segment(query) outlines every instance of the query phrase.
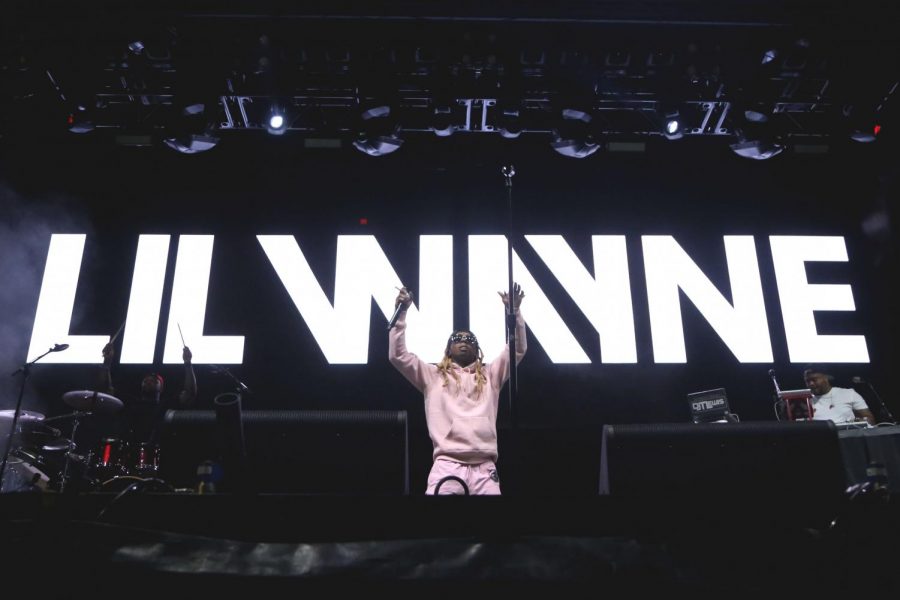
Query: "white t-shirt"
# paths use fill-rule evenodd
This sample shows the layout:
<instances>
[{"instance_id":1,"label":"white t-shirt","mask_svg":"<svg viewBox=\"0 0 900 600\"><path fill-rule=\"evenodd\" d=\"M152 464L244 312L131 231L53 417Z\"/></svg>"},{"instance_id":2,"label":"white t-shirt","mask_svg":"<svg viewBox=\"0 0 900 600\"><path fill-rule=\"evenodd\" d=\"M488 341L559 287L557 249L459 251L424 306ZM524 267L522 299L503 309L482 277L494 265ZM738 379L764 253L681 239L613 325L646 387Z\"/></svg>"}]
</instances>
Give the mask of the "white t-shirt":
<instances>
[{"instance_id":1,"label":"white t-shirt","mask_svg":"<svg viewBox=\"0 0 900 600\"><path fill-rule=\"evenodd\" d=\"M836 387L832 387L828 393L818 396L813 395L814 420L830 420L836 423L845 423L859 420L853 411L868 410L868 406L860 395L852 389Z\"/></svg>"}]
</instances>

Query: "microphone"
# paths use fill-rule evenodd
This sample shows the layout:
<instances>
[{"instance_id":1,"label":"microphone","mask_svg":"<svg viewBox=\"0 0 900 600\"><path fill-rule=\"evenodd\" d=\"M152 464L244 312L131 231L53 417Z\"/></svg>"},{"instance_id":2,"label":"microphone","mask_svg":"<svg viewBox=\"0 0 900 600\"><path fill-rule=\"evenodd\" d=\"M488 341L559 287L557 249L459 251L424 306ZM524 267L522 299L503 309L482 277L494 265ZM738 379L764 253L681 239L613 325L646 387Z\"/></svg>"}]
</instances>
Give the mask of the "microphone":
<instances>
[{"instance_id":1,"label":"microphone","mask_svg":"<svg viewBox=\"0 0 900 600\"><path fill-rule=\"evenodd\" d=\"M398 304L387 326L387 330L392 329L395 325L401 313L406 307L402 304Z\"/></svg>"},{"instance_id":2,"label":"microphone","mask_svg":"<svg viewBox=\"0 0 900 600\"><path fill-rule=\"evenodd\" d=\"M50 349L50 352L58 352L63 351L69 348L69 344L55 344L53 348Z\"/></svg>"},{"instance_id":3,"label":"microphone","mask_svg":"<svg viewBox=\"0 0 900 600\"><path fill-rule=\"evenodd\" d=\"M388 323L387 330L392 329L395 325L401 313L409 307L402 304L404 303L399 303L396 307L394 312ZM407 291L408 295L412 301L413 295L412 291Z\"/></svg>"},{"instance_id":4,"label":"microphone","mask_svg":"<svg viewBox=\"0 0 900 600\"><path fill-rule=\"evenodd\" d=\"M247 386L230 371L227 368L214 364L207 365L211 368L211 372L215 374L223 374L229 377L233 382L237 384L240 390L249 394L254 393Z\"/></svg>"},{"instance_id":5,"label":"microphone","mask_svg":"<svg viewBox=\"0 0 900 600\"><path fill-rule=\"evenodd\" d=\"M868 383L867 381L862 378L858 376L854 376L851 380L853 384L864 384Z\"/></svg>"}]
</instances>

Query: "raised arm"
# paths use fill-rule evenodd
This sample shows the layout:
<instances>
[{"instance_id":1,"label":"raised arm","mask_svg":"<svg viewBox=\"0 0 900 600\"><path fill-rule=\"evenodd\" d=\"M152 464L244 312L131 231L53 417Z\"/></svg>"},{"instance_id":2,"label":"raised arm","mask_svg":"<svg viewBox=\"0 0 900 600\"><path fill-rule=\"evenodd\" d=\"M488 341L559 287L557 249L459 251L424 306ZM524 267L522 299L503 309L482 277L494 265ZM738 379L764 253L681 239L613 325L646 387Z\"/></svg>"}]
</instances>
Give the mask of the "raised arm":
<instances>
[{"instance_id":1,"label":"raised arm","mask_svg":"<svg viewBox=\"0 0 900 600\"><path fill-rule=\"evenodd\" d=\"M432 366L423 361L416 355L407 350L405 337L407 308L412 304L412 298L410 293L405 287L400 290L394 305L402 307L400 315L394 327L389 330L389 359L392 365L409 381L420 391L424 391L427 381L427 372Z\"/></svg>"},{"instance_id":2,"label":"raised arm","mask_svg":"<svg viewBox=\"0 0 900 600\"><path fill-rule=\"evenodd\" d=\"M514 283L512 305L515 317L516 337L516 364L520 363L527 351L527 342L525 324L520 312L520 306L525 294L518 283ZM490 363L490 373L494 383L498 388L509 378L509 345L507 344L502 352ZM508 309L510 305L510 299L507 292L498 292L503 302L504 306Z\"/></svg>"},{"instance_id":3,"label":"raised arm","mask_svg":"<svg viewBox=\"0 0 900 600\"><path fill-rule=\"evenodd\" d=\"M179 405L183 408L188 408L195 402L197 395L197 384L195 375L192 364L192 353L186 345L183 349L183 358L185 371L184 386L178 397Z\"/></svg>"},{"instance_id":4,"label":"raised arm","mask_svg":"<svg viewBox=\"0 0 900 600\"><path fill-rule=\"evenodd\" d=\"M103 362L98 372L97 386L97 390L95 390L114 395L115 391L112 380L111 369L115 354L115 350L112 343L108 343L102 350Z\"/></svg>"}]
</instances>

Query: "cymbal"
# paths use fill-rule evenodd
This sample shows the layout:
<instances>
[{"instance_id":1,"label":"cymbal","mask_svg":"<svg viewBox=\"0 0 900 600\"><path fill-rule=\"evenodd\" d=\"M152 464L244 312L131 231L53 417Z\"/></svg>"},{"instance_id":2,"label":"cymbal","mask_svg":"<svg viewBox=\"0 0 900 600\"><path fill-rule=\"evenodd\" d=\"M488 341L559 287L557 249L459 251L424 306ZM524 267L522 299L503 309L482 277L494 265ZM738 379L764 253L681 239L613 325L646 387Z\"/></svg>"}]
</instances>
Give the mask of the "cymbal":
<instances>
[{"instance_id":1,"label":"cymbal","mask_svg":"<svg viewBox=\"0 0 900 600\"><path fill-rule=\"evenodd\" d=\"M19 416L19 422L28 421L28 422L44 420L45 416L42 414L37 412L26 410L21 410ZM13 419L16 411L11 409L9 410L0 410L0 421L3 421L7 420L11 422Z\"/></svg>"},{"instance_id":2,"label":"cymbal","mask_svg":"<svg viewBox=\"0 0 900 600\"><path fill-rule=\"evenodd\" d=\"M63 401L68 405L79 410L89 411L102 414L116 412L122 408L123 404L121 400L111 395L105 393L88 390L81 390L67 392L63 394Z\"/></svg>"}]
</instances>

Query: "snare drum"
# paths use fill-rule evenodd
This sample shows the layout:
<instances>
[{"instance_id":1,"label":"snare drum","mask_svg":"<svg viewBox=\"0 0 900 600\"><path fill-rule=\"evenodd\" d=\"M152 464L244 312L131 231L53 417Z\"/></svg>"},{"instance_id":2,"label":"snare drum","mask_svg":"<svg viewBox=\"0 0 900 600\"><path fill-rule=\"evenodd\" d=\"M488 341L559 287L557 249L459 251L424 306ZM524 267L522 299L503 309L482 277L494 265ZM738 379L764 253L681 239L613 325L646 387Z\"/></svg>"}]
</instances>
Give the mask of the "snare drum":
<instances>
[{"instance_id":1,"label":"snare drum","mask_svg":"<svg viewBox=\"0 0 900 600\"><path fill-rule=\"evenodd\" d=\"M127 446L124 441L117 437L106 437L101 440L92 462L92 469L100 479L105 479L124 474L127 472L126 463L126 452Z\"/></svg>"}]
</instances>

